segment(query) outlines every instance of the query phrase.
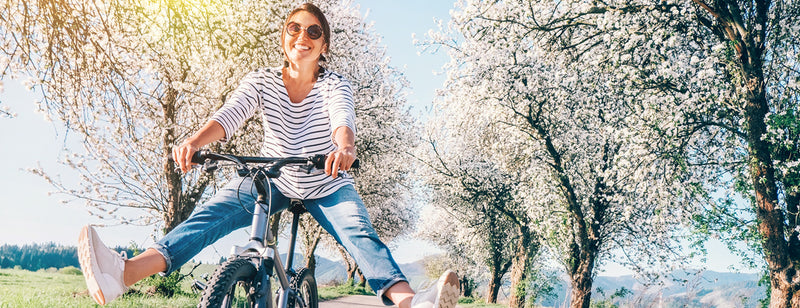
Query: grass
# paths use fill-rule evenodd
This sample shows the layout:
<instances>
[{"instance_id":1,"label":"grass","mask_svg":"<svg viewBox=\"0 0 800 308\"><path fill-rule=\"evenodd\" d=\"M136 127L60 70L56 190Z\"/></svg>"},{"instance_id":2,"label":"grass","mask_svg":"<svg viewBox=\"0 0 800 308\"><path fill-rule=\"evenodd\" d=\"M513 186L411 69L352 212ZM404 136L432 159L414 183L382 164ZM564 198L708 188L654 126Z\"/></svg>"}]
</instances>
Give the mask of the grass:
<instances>
[{"instance_id":1,"label":"grass","mask_svg":"<svg viewBox=\"0 0 800 308\"><path fill-rule=\"evenodd\" d=\"M463 297L459 299L458 304L459 307L470 308L492 308L507 307L502 304L493 304L485 303L484 299L479 298L467 297Z\"/></svg>"},{"instance_id":2,"label":"grass","mask_svg":"<svg viewBox=\"0 0 800 308\"><path fill-rule=\"evenodd\" d=\"M0 307L99 307L88 294L83 277L79 272L70 271L42 270L35 272L16 269L0 269ZM196 307L200 295L189 294L166 298L135 291L124 295L120 298L110 303L106 307ZM140 286L136 284L132 289L136 290Z\"/></svg>"},{"instance_id":3,"label":"grass","mask_svg":"<svg viewBox=\"0 0 800 308\"><path fill-rule=\"evenodd\" d=\"M374 296L376 294L368 287L361 287L357 285L353 285L352 282L348 282L338 285L322 286L318 287L318 295L321 301L331 300L345 296L352 295L370 295Z\"/></svg>"},{"instance_id":4,"label":"grass","mask_svg":"<svg viewBox=\"0 0 800 308\"><path fill-rule=\"evenodd\" d=\"M18 269L0 269L0 308L17 307L99 307L89 295L82 275L79 269L69 267L59 270L51 269L34 272ZM190 286L192 279L187 277L180 283L181 293L169 298L152 294L148 290L151 286L141 282L132 287L130 291L103 307L196 307L201 295L192 293ZM320 302L350 295L375 295L370 289L344 283L339 285L319 287ZM193 271L194 277L199 277L204 273L213 273L216 265L202 265ZM187 273L191 270L191 265L186 265L180 273ZM489 307L487 306L464 306L468 307Z\"/></svg>"}]
</instances>

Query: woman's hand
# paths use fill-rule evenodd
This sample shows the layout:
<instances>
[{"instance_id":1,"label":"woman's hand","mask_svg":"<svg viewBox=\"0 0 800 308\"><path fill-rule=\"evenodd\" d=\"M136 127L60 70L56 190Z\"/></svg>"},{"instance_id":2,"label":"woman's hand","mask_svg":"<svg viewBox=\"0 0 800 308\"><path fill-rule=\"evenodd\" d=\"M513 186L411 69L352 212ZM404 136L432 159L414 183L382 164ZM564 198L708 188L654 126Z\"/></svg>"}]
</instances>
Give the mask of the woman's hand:
<instances>
[{"instance_id":1,"label":"woman's hand","mask_svg":"<svg viewBox=\"0 0 800 308\"><path fill-rule=\"evenodd\" d=\"M355 146L345 146L334 151L329 154L325 162L325 173L335 178L337 177L340 170L345 171L349 170L352 165L356 159L356 150Z\"/></svg>"},{"instance_id":2,"label":"woman's hand","mask_svg":"<svg viewBox=\"0 0 800 308\"><path fill-rule=\"evenodd\" d=\"M201 148L193 144L187 138L182 144L178 146L173 148L173 160L178 164L180 168L184 173L188 172L192 165L196 165L193 162L192 164L191 159L194 153L198 151Z\"/></svg>"},{"instance_id":3,"label":"woman's hand","mask_svg":"<svg viewBox=\"0 0 800 308\"><path fill-rule=\"evenodd\" d=\"M223 127L218 122L211 120L196 133L178 146L173 148L173 159L180 167L184 173L188 172L191 167L196 164L191 162L191 159L194 153L204 146L214 141L220 140L225 137L225 132Z\"/></svg>"}]
</instances>

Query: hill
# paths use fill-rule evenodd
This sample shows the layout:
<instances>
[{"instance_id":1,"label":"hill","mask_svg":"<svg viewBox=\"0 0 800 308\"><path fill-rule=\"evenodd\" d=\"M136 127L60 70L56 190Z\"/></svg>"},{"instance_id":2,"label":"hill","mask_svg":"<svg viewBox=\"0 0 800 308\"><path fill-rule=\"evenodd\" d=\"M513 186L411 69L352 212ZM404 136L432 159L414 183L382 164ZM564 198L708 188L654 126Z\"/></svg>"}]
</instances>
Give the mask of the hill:
<instances>
[{"instance_id":1,"label":"hill","mask_svg":"<svg viewBox=\"0 0 800 308\"><path fill-rule=\"evenodd\" d=\"M755 307L759 306L759 301L766 297L766 287L757 285L760 275L756 274L704 271L696 274L677 270L656 283L645 285L632 276L607 277L603 276L596 277L593 289L593 301L610 300L611 294L622 288L631 291L624 297L611 300L614 304L621 306L651 306L654 302L659 307ZM556 298L538 302L542 305L552 307L561 306L569 302L568 281L564 278L554 291Z\"/></svg>"}]
</instances>

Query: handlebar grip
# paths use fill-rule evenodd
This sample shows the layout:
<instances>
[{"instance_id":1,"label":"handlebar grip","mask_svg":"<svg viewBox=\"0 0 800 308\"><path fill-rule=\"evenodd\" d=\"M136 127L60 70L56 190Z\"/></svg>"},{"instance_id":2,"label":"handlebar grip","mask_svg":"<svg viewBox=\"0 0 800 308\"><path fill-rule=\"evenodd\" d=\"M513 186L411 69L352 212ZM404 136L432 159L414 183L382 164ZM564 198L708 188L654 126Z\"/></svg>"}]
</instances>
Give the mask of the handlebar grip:
<instances>
[{"instance_id":1,"label":"handlebar grip","mask_svg":"<svg viewBox=\"0 0 800 308\"><path fill-rule=\"evenodd\" d=\"M201 150L197 151L192 155L191 162L198 164L202 164L205 163L205 162L208 152L207 150Z\"/></svg>"},{"instance_id":2,"label":"handlebar grip","mask_svg":"<svg viewBox=\"0 0 800 308\"><path fill-rule=\"evenodd\" d=\"M311 160L315 168L320 169L324 169L325 167L325 162L327 158L327 156L323 154L318 154L311 157ZM351 168L359 168L360 166L360 160L356 159L351 166Z\"/></svg>"}]
</instances>

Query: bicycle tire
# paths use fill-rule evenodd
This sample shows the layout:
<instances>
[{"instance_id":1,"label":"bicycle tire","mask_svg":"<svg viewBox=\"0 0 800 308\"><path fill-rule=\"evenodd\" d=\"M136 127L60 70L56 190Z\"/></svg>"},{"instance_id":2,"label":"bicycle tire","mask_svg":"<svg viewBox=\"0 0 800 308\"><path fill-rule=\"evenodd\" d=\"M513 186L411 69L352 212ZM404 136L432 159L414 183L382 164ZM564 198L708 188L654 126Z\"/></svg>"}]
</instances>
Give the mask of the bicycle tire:
<instances>
[{"instance_id":1,"label":"bicycle tire","mask_svg":"<svg viewBox=\"0 0 800 308\"><path fill-rule=\"evenodd\" d=\"M226 261L216 270L211 280L205 289L198 307L252 307L253 303L252 299L249 295L252 282L255 278L258 271L250 260L242 258L234 258Z\"/></svg>"},{"instance_id":2,"label":"bicycle tire","mask_svg":"<svg viewBox=\"0 0 800 308\"><path fill-rule=\"evenodd\" d=\"M316 281L312 271L307 268L302 268L292 278L289 285L302 300L301 302L296 301L296 298L290 298L287 304L287 308L318 308L319 300Z\"/></svg>"}]
</instances>

